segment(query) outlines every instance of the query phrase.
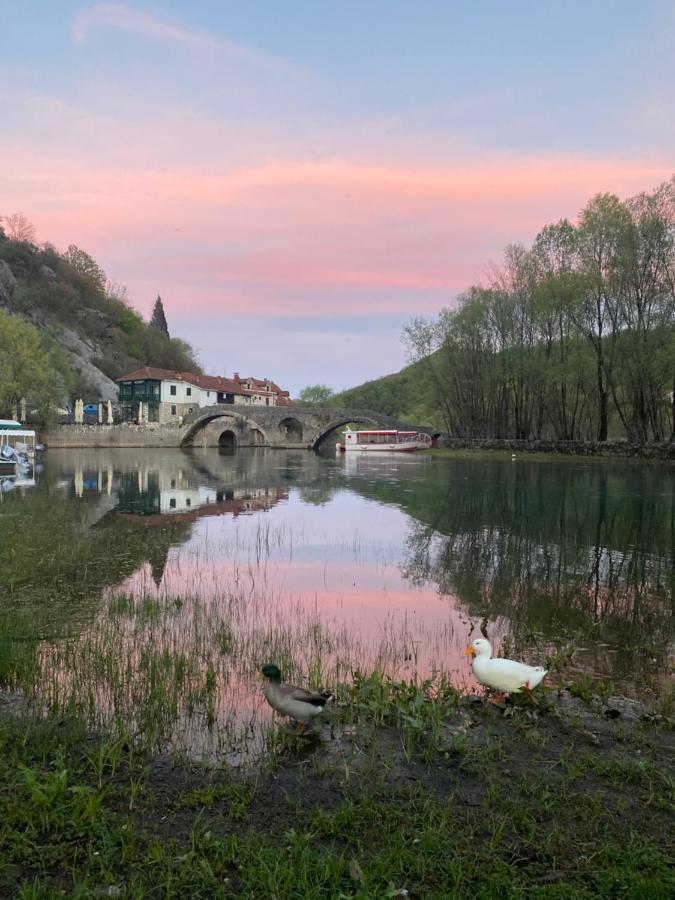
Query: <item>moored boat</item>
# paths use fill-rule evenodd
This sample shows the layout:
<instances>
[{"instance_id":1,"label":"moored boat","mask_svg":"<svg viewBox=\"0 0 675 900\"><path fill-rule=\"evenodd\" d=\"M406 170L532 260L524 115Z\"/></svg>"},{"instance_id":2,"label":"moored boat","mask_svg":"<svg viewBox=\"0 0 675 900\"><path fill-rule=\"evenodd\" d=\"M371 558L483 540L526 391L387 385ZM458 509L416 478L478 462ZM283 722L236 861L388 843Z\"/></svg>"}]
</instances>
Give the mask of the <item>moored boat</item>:
<instances>
[{"instance_id":1,"label":"moored boat","mask_svg":"<svg viewBox=\"0 0 675 900\"><path fill-rule=\"evenodd\" d=\"M434 442L430 435L423 432L391 430L367 430L353 431L348 428L344 433L344 441L336 443L336 449L340 451L375 452L410 452L431 448Z\"/></svg>"},{"instance_id":2,"label":"moored boat","mask_svg":"<svg viewBox=\"0 0 675 900\"><path fill-rule=\"evenodd\" d=\"M9 450L13 451L17 454L32 458L34 456L36 445L36 433L34 430L27 428L17 421L8 419L0 419L0 456L4 456L5 460L9 459Z\"/></svg>"}]
</instances>

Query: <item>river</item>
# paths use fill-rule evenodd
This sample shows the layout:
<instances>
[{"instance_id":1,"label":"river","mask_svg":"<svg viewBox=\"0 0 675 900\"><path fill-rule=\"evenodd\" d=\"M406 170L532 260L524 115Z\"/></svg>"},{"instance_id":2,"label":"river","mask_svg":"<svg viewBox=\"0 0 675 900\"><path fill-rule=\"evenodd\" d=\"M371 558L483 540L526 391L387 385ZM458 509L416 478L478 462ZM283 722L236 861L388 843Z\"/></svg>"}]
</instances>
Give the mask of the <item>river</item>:
<instances>
[{"instance_id":1,"label":"river","mask_svg":"<svg viewBox=\"0 0 675 900\"><path fill-rule=\"evenodd\" d=\"M242 744L258 749L270 722L256 676L261 663L275 661L290 678L332 685L349 682L354 672L378 669L397 679L445 677L466 690L477 690L464 649L483 625L496 651L551 668L548 684L574 683L640 696L660 693L672 677L675 513L675 469L670 466L598 461L431 457L424 455L358 456L250 449L225 455L215 450L130 450L48 451L30 484L5 482L0 507L0 578L7 623L4 647L0 643L0 673L42 709L74 709L100 727L123 726L195 755L240 754Z\"/></svg>"}]
</instances>

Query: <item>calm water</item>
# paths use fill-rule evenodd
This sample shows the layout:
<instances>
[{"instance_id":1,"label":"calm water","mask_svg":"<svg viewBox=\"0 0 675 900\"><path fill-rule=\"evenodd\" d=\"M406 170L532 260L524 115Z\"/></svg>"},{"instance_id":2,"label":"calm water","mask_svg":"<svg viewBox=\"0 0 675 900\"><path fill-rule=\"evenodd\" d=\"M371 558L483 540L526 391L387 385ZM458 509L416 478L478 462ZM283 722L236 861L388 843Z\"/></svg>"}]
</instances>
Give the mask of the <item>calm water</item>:
<instances>
[{"instance_id":1,"label":"calm water","mask_svg":"<svg viewBox=\"0 0 675 900\"><path fill-rule=\"evenodd\" d=\"M381 669L398 678L446 673L458 684L475 687L463 649L484 618L493 644L538 665L552 656L567 667L552 680L586 674L634 694L661 689L672 671L675 513L675 469L667 466L433 459L424 456L340 457L296 451L242 451L226 457L214 450L191 451L48 451L32 486L5 484L0 507L0 583L8 619L38 631L35 657L25 678L38 705L77 707L99 724L156 729L158 738L194 753L233 753L242 742L259 749L270 716L261 699L255 671L263 661L276 660L295 677L335 684L357 670Z\"/></svg>"}]
</instances>

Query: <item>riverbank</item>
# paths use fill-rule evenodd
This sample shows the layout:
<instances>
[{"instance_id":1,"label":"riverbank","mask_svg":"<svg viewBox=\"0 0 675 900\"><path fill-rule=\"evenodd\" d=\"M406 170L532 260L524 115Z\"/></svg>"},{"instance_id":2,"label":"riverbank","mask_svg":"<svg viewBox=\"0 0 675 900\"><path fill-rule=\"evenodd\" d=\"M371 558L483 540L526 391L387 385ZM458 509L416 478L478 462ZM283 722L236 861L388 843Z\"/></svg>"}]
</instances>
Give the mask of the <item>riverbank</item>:
<instances>
[{"instance_id":1,"label":"riverbank","mask_svg":"<svg viewBox=\"0 0 675 900\"><path fill-rule=\"evenodd\" d=\"M428 685L416 687L372 677L344 688L331 718L311 739L301 739L273 726L268 751L259 765L240 772L218 765L208 768L135 749L132 738L105 739L88 735L80 723L62 718L37 723L5 708L0 718L0 892L3 896L339 898L452 897L671 897L675 891L673 807L675 800L673 709L666 702L656 711L619 698L594 698L579 689L536 692L531 702L521 698L501 709L442 684L432 698Z\"/></svg>"},{"instance_id":2,"label":"riverbank","mask_svg":"<svg viewBox=\"0 0 675 900\"><path fill-rule=\"evenodd\" d=\"M439 447L433 451L434 455L470 458L480 452L490 453L491 458L509 457L513 454L520 454L529 458L543 458L550 459L573 458L625 459L663 461L675 461L675 441L651 444L632 444L625 441L610 441L606 442L590 441L570 441L470 440L444 436L439 439Z\"/></svg>"}]
</instances>

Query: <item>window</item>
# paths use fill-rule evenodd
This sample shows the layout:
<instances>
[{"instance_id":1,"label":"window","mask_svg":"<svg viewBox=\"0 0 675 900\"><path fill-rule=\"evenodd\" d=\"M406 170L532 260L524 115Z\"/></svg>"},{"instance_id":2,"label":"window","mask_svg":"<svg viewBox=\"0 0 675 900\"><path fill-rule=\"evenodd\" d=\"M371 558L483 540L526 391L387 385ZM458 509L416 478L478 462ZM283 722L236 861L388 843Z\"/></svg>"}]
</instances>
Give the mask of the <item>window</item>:
<instances>
[{"instance_id":1,"label":"window","mask_svg":"<svg viewBox=\"0 0 675 900\"><path fill-rule=\"evenodd\" d=\"M175 479L171 479L170 484L171 489L175 489L176 487L176 481Z\"/></svg>"},{"instance_id":2,"label":"window","mask_svg":"<svg viewBox=\"0 0 675 900\"><path fill-rule=\"evenodd\" d=\"M175 498L171 498L169 502L170 509L171 508L176 508L176 500Z\"/></svg>"},{"instance_id":3,"label":"window","mask_svg":"<svg viewBox=\"0 0 675 900\"><path fill-rule=\"evenodd\" d=\"M190 397L191 395L191 388L189 387L187 387L186 392L187 396Z\"/></svg>"},{"instance_id":4,"label":"window","mask_svg":"<svg viewBox=\"0 0 675 900\"><path fill-rule=\"evenodd\" d=\"M191 507L191 499L187 497L185 502L187 507Z\"/></svg>"},{"instance_id":5,"label":"window","mask_svg":"<svg viewBox=\"0 0 675 900\"><path fill-rule=\"evenodd\" d=\"M210 398L210 391L207 391L206 394L207 398Z\"/></svg>"},{"instance_id":6,"label":"window","mask_svg":"<svg viewBox=\"0 0 675 900\"><path fill-rule=\"evenodd\" d=\"M176 415L176 405L171 405L171 415L174 416Z\"/></svg>"},{"instance_id":7,"label":"window","mask_svg":"<svg viewBox=\"0 0 675 900\"><path fill-rule=\"evenodd\" d=\"M170 388L170 395L172 396L176 396L177 390L175 385L171 385Z\"/></svg>"}]
</instances>

